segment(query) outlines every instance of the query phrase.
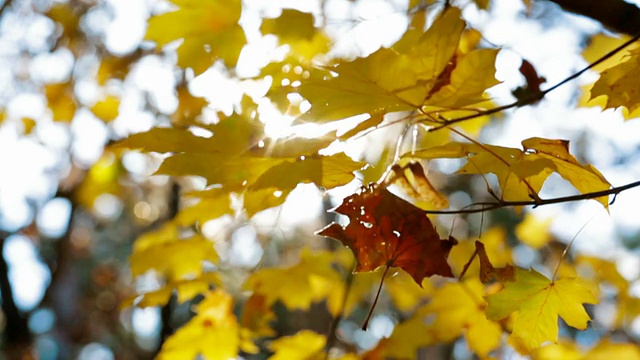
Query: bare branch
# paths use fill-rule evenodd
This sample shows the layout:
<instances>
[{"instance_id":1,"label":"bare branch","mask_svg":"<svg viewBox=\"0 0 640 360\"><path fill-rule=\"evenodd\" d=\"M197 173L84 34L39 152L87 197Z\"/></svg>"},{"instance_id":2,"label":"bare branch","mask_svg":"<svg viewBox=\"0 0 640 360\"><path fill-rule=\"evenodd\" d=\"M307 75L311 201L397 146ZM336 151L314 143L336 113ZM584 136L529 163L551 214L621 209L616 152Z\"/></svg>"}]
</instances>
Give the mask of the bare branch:
<instances>
[{"instance_id":1,"label":"bare branch","mask_svg":"<svg viewBox=\"0 0 640 360\"><path fill-rule=\"evenodd\" d=\"M624 0L600 0L596 1L574 0L550 0L558 5L565 10L594 19L610 29L615 31L632 35L636 34L640 32L640 8Z\"/></svg>"},{"instance_id":2,"label":"bare branch","mask_svg":"<svg viewBox=\"0 0 640 360\"><path fill-rule=\"evenodd\" d=\"M614 199L610 202L610 206L615 200L615 196L626 190L640 186L640 180L635 182L606 190L575 195L548 199L543 199L520 201L508 201L482 202L471 204L459 210L426 210L425 214L450 214L448 215L464 214L479 213L507 207L522 206L531 206L536 207L546 205L584 200L593 199L605 196L614 195Z\"/></svg>"}]
</instances>

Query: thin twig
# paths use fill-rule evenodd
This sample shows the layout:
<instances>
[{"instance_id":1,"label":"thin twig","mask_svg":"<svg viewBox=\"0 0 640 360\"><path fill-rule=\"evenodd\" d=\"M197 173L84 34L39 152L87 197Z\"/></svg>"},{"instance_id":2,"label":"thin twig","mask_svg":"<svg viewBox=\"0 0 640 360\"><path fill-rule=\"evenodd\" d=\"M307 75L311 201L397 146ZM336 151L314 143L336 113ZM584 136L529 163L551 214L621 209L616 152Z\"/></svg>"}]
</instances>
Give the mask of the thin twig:
<instances>
[{"instance_id":1,"label":"thin twig","mask_svg":"<svg viewBox=\"0 0 640 360\"><path fill-rule=\"evenodd\" d=\"M432 132L452 125L458 123L484 116L490 115L513 108L531 104L541 100L545 95L563 85L575 79L584 73L612 57L636 41L640 40L640 34L637 34L629 40L617 47L587 66L547 89L531 95L525 98L521 99L509 104L490 109L474 114L453 119L445 119L443 124L432 128L427 131Z\"/></svg>"},{"instance_id":2,"label":"thin twig","mask_svg":"<svg viewBox=\"0 0 640 360\"><path fill-rule=\"evenodd\" d=\"M464 208L457 210L425 210L425 214L439 214L443 215L450 214L464 214L479 213L507 207L520 206L533 206L534 208L539 206L546 205L583 200L594 199L600 197L612 195L616 196L620 193L626 190L640 186L640 180L622 186L596 192L592 192L569 196L546 199L533 200L515 201L481 202L469 205ZM477 206L480 208L465 209L472 206Z\"/></svg>"},{"instance_id":3,"label":"thin twig","mask_svg":"<svg viewBox=\"0 0 640 360\"><path fill-rule=\"evenodd\" d=\"M0 7L0 19L4 14L5 10L10 6L13 0L5 0L1 6Z\"/></svg>"}]
</instances>

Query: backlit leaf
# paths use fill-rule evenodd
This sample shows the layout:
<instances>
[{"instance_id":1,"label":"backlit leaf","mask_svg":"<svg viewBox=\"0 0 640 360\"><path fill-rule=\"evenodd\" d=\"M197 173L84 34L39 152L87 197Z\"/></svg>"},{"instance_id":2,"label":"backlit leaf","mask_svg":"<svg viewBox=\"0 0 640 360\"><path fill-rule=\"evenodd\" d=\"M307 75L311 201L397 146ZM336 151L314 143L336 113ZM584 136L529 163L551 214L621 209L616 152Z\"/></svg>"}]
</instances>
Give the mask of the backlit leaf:
<instances>
[{"instance_id":1,"label":"backlit leaf","mask_svg":"<svg viewBox=\"0 0 640 360\"><path fill-rule=\"evenodd\" d=\"M211 66L216 59L223 59L227 65L235 67L240 51L246 42L243 30L238 23L241 11L241 2L237 0L214 0L208 1L175 0L171 1L180 8L178 10L165 13L151 18L145 39L155 41L158 46L162 46L179 39L183 41L177 50L178 56L178 65L185 68L192 68L197 75L203 72Z\"/></svg>"},{"instance_id":2,"label":"backlit leaf","mask_svg":"<svg viewBox=\"0 0 640 360\"><path fill-rule=\"evenodd\" d=\"M325 353L322 350L326 343L326 339L324 335L318 334L309 330L302 330L294 335L281 337L271 343L270 347L274 354L268 359L273 360L285 360L294 359L317 360L326 359Z\"/></svg>"},{"instance_id":3,"label":"backlit leaf","mask_svg":"<svg viewBox=\"0 0 640 360\"><path fill-rule=\"evenodd\" d=\"M456 61L456 65L451 74L449 83L441 88L426 100L426 104L444 107L458 108L464 106L474 104L486 100L484 93L487 89L499 83L494 77L495 69L494 65L498 50L494 49L482 49L473 51L468 54L464 55Z\"/></svg>"},{"instance_id":4,"label":"backlit leaf","mask_svg":"<svg viewBox=\"0 0 640 360\"><path fill-rule=\"evenodd\" d=\"M482 358L501 344L502 330L498 323L487 319L485 312L486 303L483 298L484 292L484 286L477 280L469 280L462 283L449 283L434 292L432 300L429 304L418 310L419 315L435 317L430 326L432 336L438 341L445 342L450 342L460 336L464 335L471 349Z\"/></svg>"},{"instance_id":5,"label":"backlit leaf","mask_svg":"<svg viewBox=\"0 0 640 360\"><path fill-rule=\"evenodd\" d=\"M285 268L267 268L256 271L246 281L244 288L252 291L265 297L266 301L270 305L277 301L281 302L289 309L295 309L308 310L311 304L325 299L334 291L335 287L342 287L343 280L340 274L332 265L336 263L336 259L330 252L322 252L314 254L305 249L301 254L299 264Z\"/></svg>"},{"instance_id":6,"label":"backlit leaf","mask_svg":"<svg viewBox=\"0 0 640 360\"><path fill-rule=\"evenodd\" d=\"M218 256L215 250L212 242L199 235L187 239L176 239L173 241L164 242L149 246L142 249L135 249L130 258L132 274L135 276L143 274L149 270L153 269L171 279L182 279L200 276L203 272L203 261L214 263L218 262Z\"/></svg>"},{"instance_id":7,"label":"backlit leaf","mask_svg":"<svg viewBox=\"0 0 640 360\"><path fill-rule=\"evenodd\" d=\"M609 189L610 185L601 173L591 165L581 165L568 151L568 141L537 138L522 140L523 150L498 146L467 143L451 142L444 145L415 151L402 156L406 158L433 159L440 158L454 158L467 157L467 163L459 169L457 173L470 174L481 174L492 173L496 175L502 192L501 199L509 201L525 201L536 195L552 171L558 173L582 193L601 191ZM605 196L597 199L603 206L607 207L609 197Z\"/></svg>"},{"instance_id":8,"label":"backlit leaf","mask_svg":"<svg viewBox=\"0 0 640 360\"><path fill-rule=\"evenodd\" d=\"M217 289L208 293L203 301L196 306L196 314L192 319L179 329L165 341L157 358L161 360L184 359L195 359L199 354L208 360L225 360L237 357L239 351L257 352L258 348L254 344L247 340L241 329L233 312L233 297L221 289Z\"/></svg>"},{"instance_id":9,"label":"backlit leaf","mask_svg":"<svg viewBox=\"0 0 640 360\"><path fill-rule=\"evenodd\" d=\"M453 276L446 259L451 248L456 243L446 240L442 242L431 222L422 210L390 193L386 188L371 185L361 188L359 192L344 199L342 203L335 211L349 217L350 221L346 228L334 222L318 232L319 235L335 238L352 251L357 261L356 272L365 271L372 271L382 266L399 267L411 275L416 283L421 285L423 278L433 275Z\"/></svg>"},{"instance_id":10,"label":"backlit leaf","mask_svg":"<svg viewBox=\"0 0 640 360\"><path fill-rule=\"evenodd\" d=\"M527 213L525 216L523 221L516 226L515 233L519 240L525 244L533 248L538 249L546 245L552 238L549 230L552 220L552 218L540 219L531 213Z\"/></svg>"},{"instance_id":11,"label":"backlit leaf","mask_svg":"<svg viewBox=\"0 0 640 360\"><path fill-rule=\"evenodd\" d=\"M583 303L596 304L597 300L590 290L580 279L573 278L563 278L552 281L535 270L528 271L521 269L516 269L516 282L505 283L504 288L501 292L487 297L488 306L487 311L487 318L495 320L503 319L513 312L518 312L510 339L510 343L522 353L529 353L546 341L557 342L558 332L558 317L562 318L567 324L578 329L585 330L590 319L583 306Z\"/></svg>"},{"instance_id":12,"label":"backlit leaf","mask_svg":"<svg viewBox=\"0 0 640 360\"><path fill-rule=\"evenodd\" d=\"M606 108L616 108L623 106L627 108L629 112L633 112L640 107L640 103L636 100L640 94L640 86L636 80L640 75L640 49L629 50L629 57L623 62L602 72L591 90L591 100L602 95L607 97Z\"/></svg>"},{"instance_id":13,"label":"backlit leaf","mask_svg":"<svg viewBox=\"0 0 640 360\"><path fill-rule=\"evenodd\" d=\"M292 189L299 183L313 183L324 188L328 189L348 183L354 178L353 171L363 168L366 163L353 161L343 153L329 156L314 155L291 161L285 161L271 168L259 177L251 188L259 189L272 187L277 188Z\"/></svg>"},{"instance_id":14,"label":"backlit leaf","mask_svg":"<svg viewBox=\"0 0 640 360\"><path fill-rule=\"evenodd\" d=\"M176 176L201 176L205 178L209 185L214 184L220 184L229 190L239 189L255 181L265 172L272 167L282 163L282 159L251 157L233 157L229 155L213 153L185 153L181 154L177 154L166 159L155 173Z\"/></svg>"},{"instance_id":15,"label":"backlit leaf","mask_svg":"<svg viewBox=\"0 0 640 360\"><path fill-rule=\"evenodd\" d=\"M315 33L314 22L314 18L312 14L292 9L284 9L279 17L274 19L264 19L260 30L265 34L273 34L277 35L280 41L284 43L288 43L301 40L311 40Z\"/></svg>"}]
</instances>

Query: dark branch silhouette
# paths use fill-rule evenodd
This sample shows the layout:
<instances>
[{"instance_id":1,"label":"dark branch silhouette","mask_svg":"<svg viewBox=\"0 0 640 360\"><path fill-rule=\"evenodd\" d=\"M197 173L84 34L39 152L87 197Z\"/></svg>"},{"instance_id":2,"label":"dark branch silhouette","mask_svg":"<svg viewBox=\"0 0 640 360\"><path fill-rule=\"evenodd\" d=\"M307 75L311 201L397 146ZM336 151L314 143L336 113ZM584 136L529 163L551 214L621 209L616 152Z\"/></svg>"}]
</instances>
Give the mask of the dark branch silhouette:
<instances>
[{"instance_id":1,"label":"dark branch silhouette","mask_svg":"<svg viewBox=\"0 0 640 360\"><path fill-rule=\"evenodd\" d=\"M626 190L640 186L640 180L622 186L611 188L606 190L556 198L519 201L506 201L482 202L471 204L459 210L426 210L425 213L430 214L467 214L484 212L506 207L521 206L531 206L536 207L546 205L584 200L593 199L605 196L614 195L614 199L608 204L611 205L615 200L615 196Z\"/></svg>"}]
</instances>

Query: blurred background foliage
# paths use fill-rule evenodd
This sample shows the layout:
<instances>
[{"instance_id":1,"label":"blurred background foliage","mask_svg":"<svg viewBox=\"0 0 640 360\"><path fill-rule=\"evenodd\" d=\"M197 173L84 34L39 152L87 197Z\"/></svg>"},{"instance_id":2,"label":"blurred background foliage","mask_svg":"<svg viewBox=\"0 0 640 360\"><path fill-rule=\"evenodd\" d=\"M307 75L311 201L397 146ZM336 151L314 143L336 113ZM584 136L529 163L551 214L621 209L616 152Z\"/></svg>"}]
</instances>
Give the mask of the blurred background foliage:
<instances>
[{"instance_id":1,"label":"blurred background foliage","mask_svg":"<svg viewBox=\"0 0 640 360\"><path fill-rule=\"evenodd\" d=\"M281 89L301 78L317 76L310 64L314 61L365 55L395 42L408 27L408 14L441 3L410 1L328 0L299 4L295 2L233 1L223 7L212 1L174 1L181 6L193 6L189 13L151 17L175 9L165 1L84 0L4 0L0 13L0 242L3 253L0 262L2 357L9 359L138 359L154 357L166 337L193 317L193 306L203 299L199 296L179 299L170 291L152 293L145 308L131 308L137 293L162 289L164 278L129 266L134 239L143 244L146 232L156 240L172 230L172 221L201 224L202 242L214 239L217 253L197 252L205 261L219 255L225 267L224 280L213 276L180 292L191 294L223 280L228 291L247 309L266 313L263 297L275 291L275 284L247 299L241 286L248 276L255 284L291 274L284 270L268 278L253 271L258 268L295 266L299 273L307 266L333 267L321 252L311 255L304 247L341 251L336 242L312 235L334 218L327 211L362 183L378 180L385 168L376 165L363 171L358 181L326 195L310 184L296 187L281 207L264 211L265 205L244 215L216 213L218 198L199 192L195 198L188 193L204 188L202 179L150 176L161 163L161 155L126 152L112 144L130 135L159 125L185 129L195 124L212 124L220 118L258 114L266 135L286 135L292 120L309 106ZM588 220L594 223L575 263L598 270L593 281L606 281L610 305L594 315L599 326L579 335L564 327L565 336L576 337L579 344L593 344L613 330L626 339L639 340L638 255L640 225L631 211L634 197L612 208L611 221L594 205L567 205L535 216L528 212L521 219L509 208L487 214L437 218L437 225L461 239L482 237L499 265L512 260L521 266L555 264L567 243ZM508 90L492 94L496 103L513 99L509 90L523 84L515 66L503 71L499 66L517 63L521 56L531 59L552 84L585 63L580 52L600 39L601 26L593 21L563 12L556 5L543 1L519 3L497 1L460 2L470 26L480 29L465 36L472 49L479 42L499 45L509 50L498 59L498 76ZM562 118L580 100L580 82L545 99L545 104L497 117L489 126L485 118L465 125L465 130L488 139L514 143L543 130L548 137L571 137L578 158L595 164L616 183L640 178L634 158L639 148L637 140L616 137L633 127L622 128L621 112L603 114L615 125L589 124L577 119L600 116L599 109ZM367 332L358 330L371 302L368 296L379 280L380 272L364 275L350 291L358 295L336 333L345 351L371 349L432 292L427 281L422 290L402 273L390 279ZM275 327L253 324L251 314L238 316L261 335L281 337L307 328L321 334L330 328L341 294L328 293L328 302L312 303L307 309L293 310L296 301L307 305L311 299L295 299L296 286L283 287L274 307ZM385 165L403 126L390 126L351 143L347 153L355 158ZM429 179L448 196L452 209L487 196L483 180L444 176L435 170ZM422 350L421 357L472 358L463 340ZM451 264L459 272L472 251L469 241L451 254ZM348 276L351 258L344 254L341 265L325 276ZM435 144L449 140L440 132L419 141ZM568 187L560 183L546 190L548 195L558 195ZM142 260L153 262L169 253L145 254ZM452 164L439 164L434 169L450 173ZM543 120L526 126L516 123L537 117ZM261 198L268 205L279 205L287 194L281 200ZM180 273L174 275L175 287L182 286ZM616 40L603 40L605 50Z\"/></svg>"}]
</instances>

